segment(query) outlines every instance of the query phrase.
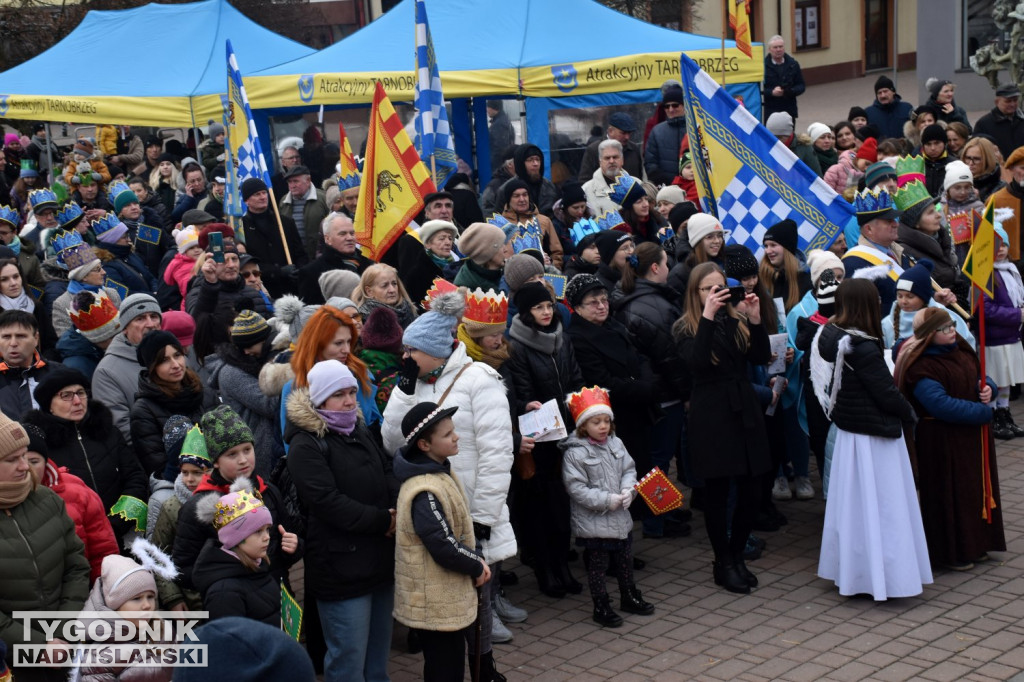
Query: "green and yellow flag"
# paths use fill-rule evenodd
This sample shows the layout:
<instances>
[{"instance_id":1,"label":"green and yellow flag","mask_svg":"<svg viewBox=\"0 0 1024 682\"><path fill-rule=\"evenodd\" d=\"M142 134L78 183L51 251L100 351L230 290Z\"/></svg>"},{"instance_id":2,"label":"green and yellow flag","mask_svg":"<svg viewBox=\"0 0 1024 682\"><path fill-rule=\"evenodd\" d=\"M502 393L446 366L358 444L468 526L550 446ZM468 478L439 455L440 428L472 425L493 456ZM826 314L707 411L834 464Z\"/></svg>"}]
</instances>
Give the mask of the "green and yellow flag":
<instances>
[{"instance_id":1,"label":"green and yellow flag","mask_svg":"<svg viewBox=\"0 0 1024 682\"><path fill-rule=\"evenodd\" d=\"M285 586L283 580L281 583L281 614L282 630L288 634L296 641L300 641L301 628L303 617L303 610Z\"/></svg>"},{"instance_id":2,"label":"green and yellow flag","mask_svg":"<svg viewBox=\"0 0 1024 682\"><path fill-rule=\"evenodd\" d=\"M969 280L981 290L990 297L994 297L994 259L995 255L994 202L990 199L984 210L982 217L973 237L971 246L964 263L962 270Z\"/></svg>"}]
</instances>

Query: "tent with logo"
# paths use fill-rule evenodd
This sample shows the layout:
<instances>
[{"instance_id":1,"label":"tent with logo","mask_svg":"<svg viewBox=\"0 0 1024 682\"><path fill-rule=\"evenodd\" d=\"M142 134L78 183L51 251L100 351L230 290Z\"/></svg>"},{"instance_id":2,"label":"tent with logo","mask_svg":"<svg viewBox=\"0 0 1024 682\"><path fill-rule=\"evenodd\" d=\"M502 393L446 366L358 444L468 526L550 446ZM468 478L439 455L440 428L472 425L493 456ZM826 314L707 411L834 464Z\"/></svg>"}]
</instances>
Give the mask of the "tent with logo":
<instances>
[{"instance_id":1,"label":"tent with logo","mask_svg":"<svg viewBox=\"0 0 1024 682\"><path fill-rule=\"evenodd\" d=\"M248 19L225 0L203 0L195 3L166 5L152 3L133 9L113 11L89 11L81 22L67 37L46 51L0 75L0 118L98 123L189 127L205 125L209 119L221 120L227 81L225 40L230 38L241 65L252 71L312 54L314 50L277 34ZM115 45L136 56L133 60L117 58Z\"/></svg>"},{"instance_id":2,"label":"tent with logo","mask_svg":"<svg viewBox=\"0 0 1024 682\"><path fill-rule=\"evenodd\" d=\"M458 156L472 158L469 107L474 113L478 159L489 159L485 98L521 98L525 99L527 138L550 155L549 110L652 102L660 100L659 86L669 78L679 79L680 52L686 53L717 77L724 63L727 87L734 96L741 97L756 116L760 114L759 86L763 76L763 47L753 45L753 57L746 57L728 40L723 51L720 39L661 28L622 14L590 0L427 0L428 19L445 96L450 102ZM317 107L369 106L376 80L381 80L393 101L412 102L414 86L414 0L402 0L396 7L356 33L317 53L258 71L246 67L245 84L252 105L265 130L266 117ZM485 178L487 161L478 164Z\"/></svg>"}]
</instances>

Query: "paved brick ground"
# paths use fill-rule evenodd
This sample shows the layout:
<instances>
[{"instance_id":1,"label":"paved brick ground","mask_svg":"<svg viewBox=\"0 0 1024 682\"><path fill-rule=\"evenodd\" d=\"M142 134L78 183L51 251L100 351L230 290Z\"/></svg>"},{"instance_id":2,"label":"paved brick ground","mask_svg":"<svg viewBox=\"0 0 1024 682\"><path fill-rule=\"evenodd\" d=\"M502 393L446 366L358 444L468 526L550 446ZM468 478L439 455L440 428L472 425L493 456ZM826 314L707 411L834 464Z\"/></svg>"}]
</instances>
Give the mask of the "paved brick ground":
<instances>
[{"instance_id":1,"label":"paved brick ground","mask_svg":"<svg viewBox=\"0 0 1024 682\"><path fill-rule=\"evenodd\" d=\"M1024 440L997 446L1008 551L966 573L935 570L935 580L920 597L879 602L841 597L832 583L816 576L824 501L784 502L779 506L791 521L780 532L763 534L769 543L765 556L750 565L761 583L750 595L733 595L713 585L710 568L712 556L700 513L695 513L693 536L680 540L657 541L638 539L634 546L648 567L636 575L646 598L657 605L655 616L627 616L621 629L603 629L592 622L590 600L586 593L555 601L540 594L530 570L516 566L521 583L507 592L513 601L531 611L527 623L512 626L514 642L495 646L499 669L511 680L748 680L785 680L795 682L818 680L1006 680L1024 670L1024 551L1022 502L1024 497ZM404 653L405 629L397 626L390 668L394 682L421 679L422 657ZM1013 403L1018 422L1024 421L1024 405ZM581 561L572 570L582 578Z\"/></svg>"}]
</instances>

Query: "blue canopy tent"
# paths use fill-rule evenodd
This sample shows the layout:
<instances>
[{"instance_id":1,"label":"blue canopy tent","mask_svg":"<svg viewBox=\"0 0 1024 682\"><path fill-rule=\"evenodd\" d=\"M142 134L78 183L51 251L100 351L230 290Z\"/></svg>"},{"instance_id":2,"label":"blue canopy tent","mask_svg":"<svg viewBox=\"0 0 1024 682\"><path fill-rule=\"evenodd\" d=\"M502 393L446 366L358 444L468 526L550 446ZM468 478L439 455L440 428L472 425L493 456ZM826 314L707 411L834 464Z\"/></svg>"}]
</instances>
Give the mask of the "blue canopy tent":
<instances>
[{"instance_id":1,"label":"blue canopy tent","mask_svg":"<svg viewBox=\"0 0 1024 682\"><path fill-rule=\"evenodd\" d=\"M0 118L186 127L203 126L210 119L221 120L227 83L224 40L231 39L241 65L251 71L314 53L312 49L277 34L248 19L225 0L205 0L187 4L149 4L133 9L113 11L89 11L81 22L65 39L36 57L0 74ZM145 59L139 64L113 62L106 67L76 68L79 61L88 57L88 51L104 45L136 45L151 55L166 55L166 58Z\"/></svg>"},{"instance_id":2,"label":"blue canopy tent","mask_svg":"<svg viewBox=\"0 0 1024 682\"><path fill-rule=\"evenodd\" d=\"M760 86L763 70L763 48L755 44L753 57L746 57L728 40L723 53L721 40L663 28L626 16L590 0L448 0L427 3L429 22L445 97L451 102L457 154L467 160L472 158L469 109L472 105L476 126L476 151L482 180L487 180L489 156L485 99L522 97L525 101L527 138L550 158L549 113L552 109L630 104L660 100L659 86L668 78L679 78L679 54L684 51L716 76L725 66L729 92L742 99L755 115L760 115ZM261 133L268 131L267 116L293 114L321 106L327 109L370 105L374 80L380 80L393 101L412 102L414 85L414 0L403 0L396 7L360 31L319 52L257 72L246 70L245 84Z\"/></svg>"}]
</instances>

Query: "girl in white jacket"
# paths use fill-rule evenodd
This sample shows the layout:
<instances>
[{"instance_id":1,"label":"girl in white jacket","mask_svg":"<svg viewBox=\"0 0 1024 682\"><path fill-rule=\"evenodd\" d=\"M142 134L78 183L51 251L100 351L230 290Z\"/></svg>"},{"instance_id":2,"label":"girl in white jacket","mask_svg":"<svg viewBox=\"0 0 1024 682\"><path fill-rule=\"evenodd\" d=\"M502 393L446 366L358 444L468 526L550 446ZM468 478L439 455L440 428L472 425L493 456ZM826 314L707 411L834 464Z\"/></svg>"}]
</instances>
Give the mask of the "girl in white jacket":
<instances>
[{"instance_id":1,"label":"girl in white jacket","mask_svg":"<svg viewBox=\"0 0 1024 682\"><path fill-rule=\"evenodd\" d=\"M611 607L605 584L605 574L610 557L614 557L621 598L621 611L648 616L654 612L654 606L644 601L633 581L632 534L633 521L627 509L634 498L637 479L634 463L621 440L614 433L613 415L607 390L594 386L569 395L566 400L576 425L576 431L560 444L565 452L563 462L563 480L570 498L570 518L577 545L583 548L589 586L594 605L593 619L604 627L620 627L624 621Z\"/></svg>"}]
</instances>

